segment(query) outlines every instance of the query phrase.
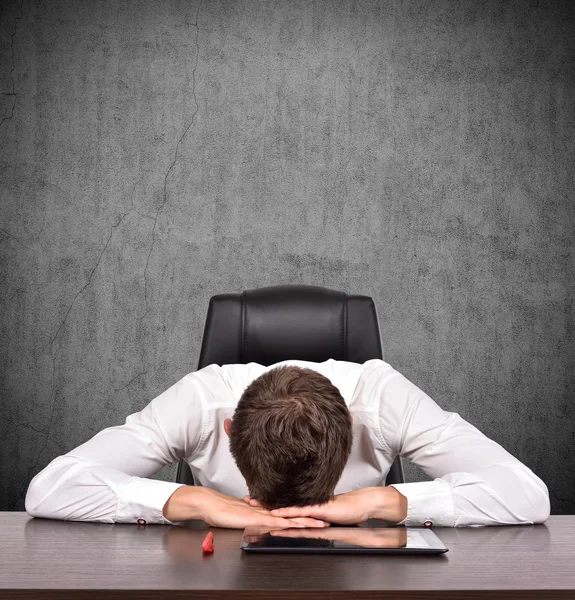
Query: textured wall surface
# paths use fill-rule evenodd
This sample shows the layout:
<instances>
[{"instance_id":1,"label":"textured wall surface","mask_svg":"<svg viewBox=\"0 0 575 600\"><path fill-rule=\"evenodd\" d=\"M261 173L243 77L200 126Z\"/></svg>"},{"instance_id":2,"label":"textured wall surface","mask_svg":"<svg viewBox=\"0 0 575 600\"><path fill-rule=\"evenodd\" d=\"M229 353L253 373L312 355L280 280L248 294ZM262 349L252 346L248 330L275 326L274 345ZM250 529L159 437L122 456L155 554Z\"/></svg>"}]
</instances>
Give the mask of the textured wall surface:
<instances>
[{"instance_id":1,"label":"textured wall surface","mask_svg":"<svg viewBox=\"0 0 575 600\"><path fill-rule=\"evenodd\" d=\"M572 2L459 0L426 2L358 0L124 0L4 0L1 8L0 125L0 377L0 508L21 510L28 480L56 456L72 449L106 426L116 425L196 367L208 301L213 294L287 283L316 284L375 298L386 359L446 409L457 412L532 468L550 486L553 513L575 513L574 180L575 15ZM407 469L411 479L425 476L415 468ZM157 477L174 477L168 467Z\"/></svg>"}]
</instances>

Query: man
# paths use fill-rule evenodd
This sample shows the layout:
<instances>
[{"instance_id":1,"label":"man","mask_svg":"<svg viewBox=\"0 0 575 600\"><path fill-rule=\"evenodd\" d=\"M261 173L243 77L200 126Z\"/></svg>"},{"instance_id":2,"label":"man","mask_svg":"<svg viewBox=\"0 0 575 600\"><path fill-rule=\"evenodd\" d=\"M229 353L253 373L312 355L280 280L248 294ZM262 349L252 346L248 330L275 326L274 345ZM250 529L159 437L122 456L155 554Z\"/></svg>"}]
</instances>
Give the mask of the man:
<instances>
[{"instance_id":1,"label":"man","mask_svg":"<svg viewBox=\"0 0 575 600\"><path fill-rule=\"evenodd\" d=\"M199 518L213 526L239 528L250 526L273 527L322 527L331 524L358 524L372 517L407 525L469 526L542 523L550 516L548 488L531 470L457 414L442 410L433 400L384 361L375 359L360 364L330 359L322 363L290 360L266 367L256 363L208 366L188 375L148 404L143 410L127 417L125 425L106 428L87 442L57 458L31 480L26 497L26 511L33 516L84 521L170 523ZM434 480L385 486L386 475L397 454L413 461ZM186 459L200 487L147 479L164 465Z\"/></svg>"}]
</instances>

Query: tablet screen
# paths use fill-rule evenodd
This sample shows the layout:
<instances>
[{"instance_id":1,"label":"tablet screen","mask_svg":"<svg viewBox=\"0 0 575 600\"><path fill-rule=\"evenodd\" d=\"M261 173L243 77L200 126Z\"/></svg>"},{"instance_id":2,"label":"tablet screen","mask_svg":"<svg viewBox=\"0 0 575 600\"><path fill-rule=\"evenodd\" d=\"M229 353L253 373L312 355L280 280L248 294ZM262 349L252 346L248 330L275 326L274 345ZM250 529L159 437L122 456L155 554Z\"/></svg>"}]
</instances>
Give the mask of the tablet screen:
<instances>
[{"instance_id":1,"label":"tablet screen","mask_svg":"<svg viewBox=\"0 0 575 600\"><path fill-rule=\"evenodd\" d=\"M385 528L350 527L330 527L326 528L295 528L275 530L256 528L247 528L243 534L241 548L246 551L261 552L359 553L383 553L387 554L422 553L441 553L449 551L431 530L424 528L389 527Z\"/></svg>"}]
</instances>

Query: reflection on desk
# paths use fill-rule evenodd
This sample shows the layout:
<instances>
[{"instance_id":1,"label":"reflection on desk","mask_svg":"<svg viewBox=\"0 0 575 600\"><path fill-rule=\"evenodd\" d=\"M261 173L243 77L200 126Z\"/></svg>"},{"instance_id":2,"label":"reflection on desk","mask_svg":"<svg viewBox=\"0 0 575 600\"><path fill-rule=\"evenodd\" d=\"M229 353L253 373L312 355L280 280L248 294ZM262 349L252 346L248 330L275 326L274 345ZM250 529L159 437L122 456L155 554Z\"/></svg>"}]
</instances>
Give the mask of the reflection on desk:
<instances>
[{"instance_id":1,"label":"reflection on desk","mask_svg":"<svg viewBox=\"0 0 575 600\"><path fill-rule=\"evenodd\" d=\"M434 532L449 549L446 555L356 555L248 554L240 550L241 530L214 529L214 555L204 555L200 546L208 528L204 523L188 523L183 526L104 524L33 519L24 513L0 513L0 598L62 597L60 590L67 589L66 598L92 597L88 590L110 590L110 597L170 598L185 589L186 597L273 598L303 598L318 600L325 598L447 598L451 597L528 598L575 598L575 573L572 565L575 552L575 516L552 516L545 525L472 528L433 528ZM383 522L373 521L363 525L380 528Z\"/></svg>"},{"instance_id":2,"label":"reflection on desk","mask_svg":"<svg viewBox=\"0 0 575 600\"><path fill-rule=\"evenodd\" d=\"M409 539L410 546L426 547L427 545L417 530L409 530L403 527L389 528L349 528L329 527L327 528L312 528L306 529L290 528L286 529L252 528L246 529L243 539L251 544L263 543L265 539L268 544L276 542L277 546L290 546L289 540L296 541L293 545L300 545L302 538L306 540L309 546L322 547L334 547L350 545L367 548L399 548L406 547Z\"/></svg>"}]
</instances>

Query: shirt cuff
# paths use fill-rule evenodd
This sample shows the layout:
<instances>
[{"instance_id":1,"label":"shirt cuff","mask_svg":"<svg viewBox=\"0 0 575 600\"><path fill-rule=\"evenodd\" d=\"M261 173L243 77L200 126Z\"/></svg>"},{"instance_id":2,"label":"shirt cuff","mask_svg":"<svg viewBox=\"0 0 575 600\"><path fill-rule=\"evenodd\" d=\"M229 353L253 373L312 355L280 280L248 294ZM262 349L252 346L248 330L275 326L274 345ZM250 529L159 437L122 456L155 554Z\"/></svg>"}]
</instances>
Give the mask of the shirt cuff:
<instances>
[{"instance_id":1,"label":"shirt cuff","mask_svg":"<svg viewBox=\"0 0 575 600\"><path fill-rule=\"evenodd\" d=\"M408 504L408 510L406 518L398 524L409 526L422 526L427 521L436 526L455 526L455 515L453 495L451 488L446 482L437 479L429 482L416 482L391 485L407 498Z\"/></svg>"},{"instance_id":2,"label":"shirt cuff","mask_svg":"<svg viewBox=\"0 0 575 600\"><path fill-rule=\"evenodd\" d=\"M140 519L147 524L175 524L163 516L162 510L165 504L174 491L185 484L135 477L131 477L119 494L114 521L118 523L132 523L137 524Z\"/></svg>"}]
</instances>

